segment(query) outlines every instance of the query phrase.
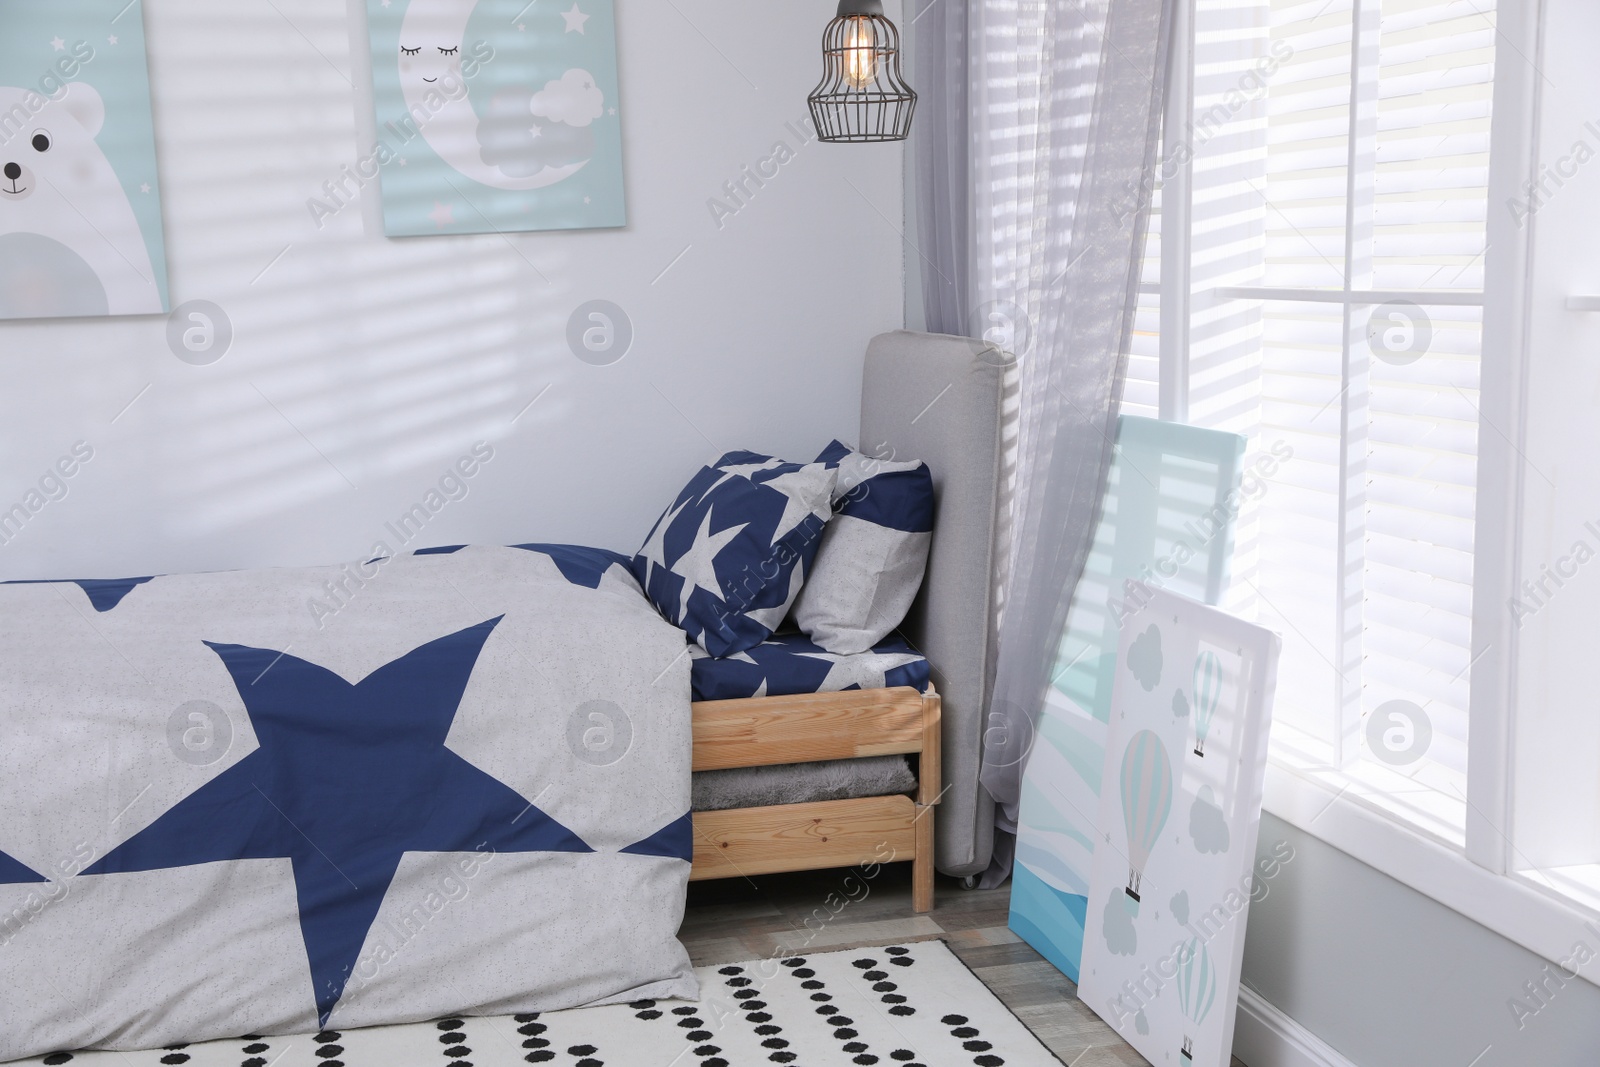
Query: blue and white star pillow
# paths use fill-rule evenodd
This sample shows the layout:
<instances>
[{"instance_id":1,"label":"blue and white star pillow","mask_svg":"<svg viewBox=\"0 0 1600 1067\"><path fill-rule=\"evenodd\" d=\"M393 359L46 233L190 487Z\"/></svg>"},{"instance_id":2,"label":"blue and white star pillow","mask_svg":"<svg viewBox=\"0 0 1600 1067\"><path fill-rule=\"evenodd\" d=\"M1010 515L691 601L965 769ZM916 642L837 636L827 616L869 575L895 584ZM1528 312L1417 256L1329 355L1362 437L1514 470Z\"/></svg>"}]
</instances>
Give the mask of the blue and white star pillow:
<instances>
[{"instance_id":1,"label":"blue and white star pillow","mask_svg":"<svg viewBox=\"0 0 1600 1067\"><path fill-rule=\"evenodd\" d=\"M834 441L818 456L818 462L839 470L834 495L836 513L823 535L819 550L794 609L795 624L824 650L844 654L861 653L873 648L902 623L922 584L930 548L934 514L934 492L930 470L921 462L879 460Z\"/></svg>"},{"instance_id":2,"label":"blue and white star pillow","mask_svg":"<svg viewBox=\"0 0 1600 1067\"><path fill-rule=\"evenodd\" d=\"M731 452L697 473L659 520L633 560L634 572L654 606L713 656L723 657L758 645L779 627L799 593L832 511L832 496L838 473L824 464L794 464L749 452Z\"/></svg>"}]
</instances>

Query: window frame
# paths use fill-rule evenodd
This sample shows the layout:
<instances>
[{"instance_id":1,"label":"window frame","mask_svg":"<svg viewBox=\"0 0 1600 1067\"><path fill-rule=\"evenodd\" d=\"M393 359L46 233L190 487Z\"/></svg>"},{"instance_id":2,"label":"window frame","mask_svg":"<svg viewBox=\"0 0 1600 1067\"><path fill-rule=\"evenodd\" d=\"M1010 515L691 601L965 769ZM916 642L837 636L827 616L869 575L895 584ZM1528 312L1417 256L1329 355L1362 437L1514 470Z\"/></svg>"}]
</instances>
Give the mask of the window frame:
<instances>
[{"instance_id":1,"label":"window frame","mask_svg":"<svg viewBox=\"0 0 1600 1067\"><path fill-rule=\"evenodd\" d=\"M1344 306L1344 379L1364 373L1351 309L1400 299L1426 305L1467 305L1483 307L1473 585L1465 847L1435 837L1360 797L1353 769L1360 732L1360 699L1338 698L1334 767L1298 766L1278 752L1269 758L1264 809L1554 963L1570 958L1574 931L1600 920L1600 911L1545 884L1513 861L1514 763L1519 646L1517 628L1506 606L1520 586L1525 471L1518 442L1525 440L1532 226L1525 229L1493 205L1511 202L1538 172L1540 74L1528 57L1542 55L1542 0L1499 0L1492 105L1484 289L1448 293L1373 289L1359 259L1363 237L1370 255L1370 233L1357 232L1357 199L1373 192L1360 186L1359 154L1374 150L1377 86L1358 77L1364 62L1376 67L1381 0L1352 0L1351 89L1347 154L1344 291L1266 287L1222 288L1209 295L1228 298L1335 302ZM1192 161L1186 158L1163 174L1159 370L1160 418L1187 422L1192 263L1191 256ZM1179 0L1174 13L1175 46L1169 52L1163 159L1174 157L1194 115L1194 0ZM1341 512L1360 503L1343 500Z\"/></svg>"}]
</instances>

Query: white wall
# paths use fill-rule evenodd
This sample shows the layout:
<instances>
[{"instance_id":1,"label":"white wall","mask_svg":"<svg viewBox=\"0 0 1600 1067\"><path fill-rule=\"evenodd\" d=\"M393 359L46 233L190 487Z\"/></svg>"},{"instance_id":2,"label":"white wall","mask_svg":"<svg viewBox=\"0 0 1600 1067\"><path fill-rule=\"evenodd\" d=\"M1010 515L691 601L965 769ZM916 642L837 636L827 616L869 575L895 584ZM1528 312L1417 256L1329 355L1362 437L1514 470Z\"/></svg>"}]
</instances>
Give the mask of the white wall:
<instances>
[{"instance_id":1,"label":"white wall","mask_svg":"<svg viewBox=\"0 0 1600 1067\"><path fill-rule=\"evenodd\" d=\"M737 446L808 458L831 437L856 433L861 355L870 336L903 323L901 148L799 144L806 95L820 74L819 36L834 6L825 0L778 4L723 0L617 0L629 226L620 231L386 240L377 221L376 190L318 230L305 202L370 143L372 120L361 0L144 0L174 302L212 300L228 313L237 335L226 358L208 367L185 365L167 347L165 318L0 323L0 511L18 501L79 440L95 455L0 552L0 578L121 576L157 572L343 561L361 556L480 439L496 449L464 500L447 505L413 544L569 541L631 550L699 463ZM590 367L570 354L564 332L571 310L595 297L622 305L638 333L630 355L612 367ZM783 140L797 154L720 229L706 202Z\"/></svg>"}]
</instances>

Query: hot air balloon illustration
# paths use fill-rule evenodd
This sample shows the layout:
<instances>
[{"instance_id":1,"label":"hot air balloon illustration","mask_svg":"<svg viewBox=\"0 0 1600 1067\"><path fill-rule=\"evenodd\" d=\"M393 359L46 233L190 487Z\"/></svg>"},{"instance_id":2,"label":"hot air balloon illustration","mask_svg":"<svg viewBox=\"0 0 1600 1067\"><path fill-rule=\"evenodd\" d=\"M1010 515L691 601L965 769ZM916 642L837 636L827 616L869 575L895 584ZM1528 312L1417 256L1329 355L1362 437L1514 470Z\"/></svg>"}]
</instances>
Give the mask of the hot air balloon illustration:
<instances>
[{"instance_id":1,"label":"hot air balloon illustration","mask_svg":"<svg viewBox=\"0 0 1600 1067\"><path fill-rule=\"evenodd\" d=\"M1176 977L1181 1011L1188 1023L1180 1052L1184 1063L1193 1062L1193 1033L1197 1033L1212 1007L1216 993L1216 974L1205 943L1198 938L1193 938L1183 946L1180 955L1180 968Z\"/></svg>"},{"instance_id":2,"label":"hot air balloon illustration","mask_svg":"<svg viewBox=\"0 0 1600 1067\"><path fill-rule=\"evenodd\" d=\"M1195 755L1203 757L1205 744L1222 689L1222 668L1219 658L1214 652L1206 651L1198 656L1195 663L1193 679L1194 709L1194 721L1196 733Z\"/></svg>"},{"instance_id":3,"label":"hot air balloon illustration","mask_svg":"<svg viewBox=\"0 0 1600 1067\"><path fill-rule=\"evenodd\" d=\"M1130 913L1137 915L1142 877L1151 852L1168 818L1171 809L1173 785L1170 760L1161 738L1153 731L1143 730L1133 735L1126 748L1121 767L1120 790L1128 845L1129 877L1126 894L1131 902Z\"/></svg>"}]
</instances>

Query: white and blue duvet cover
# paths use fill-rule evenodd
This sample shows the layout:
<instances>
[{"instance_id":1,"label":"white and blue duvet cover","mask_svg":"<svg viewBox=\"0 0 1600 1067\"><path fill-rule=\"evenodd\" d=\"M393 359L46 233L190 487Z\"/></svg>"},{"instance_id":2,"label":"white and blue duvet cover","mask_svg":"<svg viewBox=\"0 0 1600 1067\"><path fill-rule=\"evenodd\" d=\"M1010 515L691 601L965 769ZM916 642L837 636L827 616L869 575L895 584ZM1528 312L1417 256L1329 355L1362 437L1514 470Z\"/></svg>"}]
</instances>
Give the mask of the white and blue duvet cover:
<instances>
[{"instance_id":1,"label":"white and blue duvet cover","mask_svg":"<svg viewBox=\"0 0 1600 1067\"><path fill-rule=\"evenodd\" d=\"M105 582L0 585L0 1061L82 1047L141 1048L250 1033L294 1033L476 1013L501 1014L698 992L677 937L691 857L689 664L683 634L652 610L621 557L584 548L535 547L440 550L337 568L258 571Z\"/></svg>"},{"instance_id":2,"label":"white and blue duvet cover","mask_svg":"<svg viewBox=\"0 0 1600 1067\"><path fill-rule=\"evenodd\" d=\"M781 633L749 649L721 659L713 658L696 645L691 646L693 695L696 702L909 686L925 693L930 681L930 663L898 635L888 637L866 652L851 654L831 653L800 633Z\"/></svg>"}]
</instances>

